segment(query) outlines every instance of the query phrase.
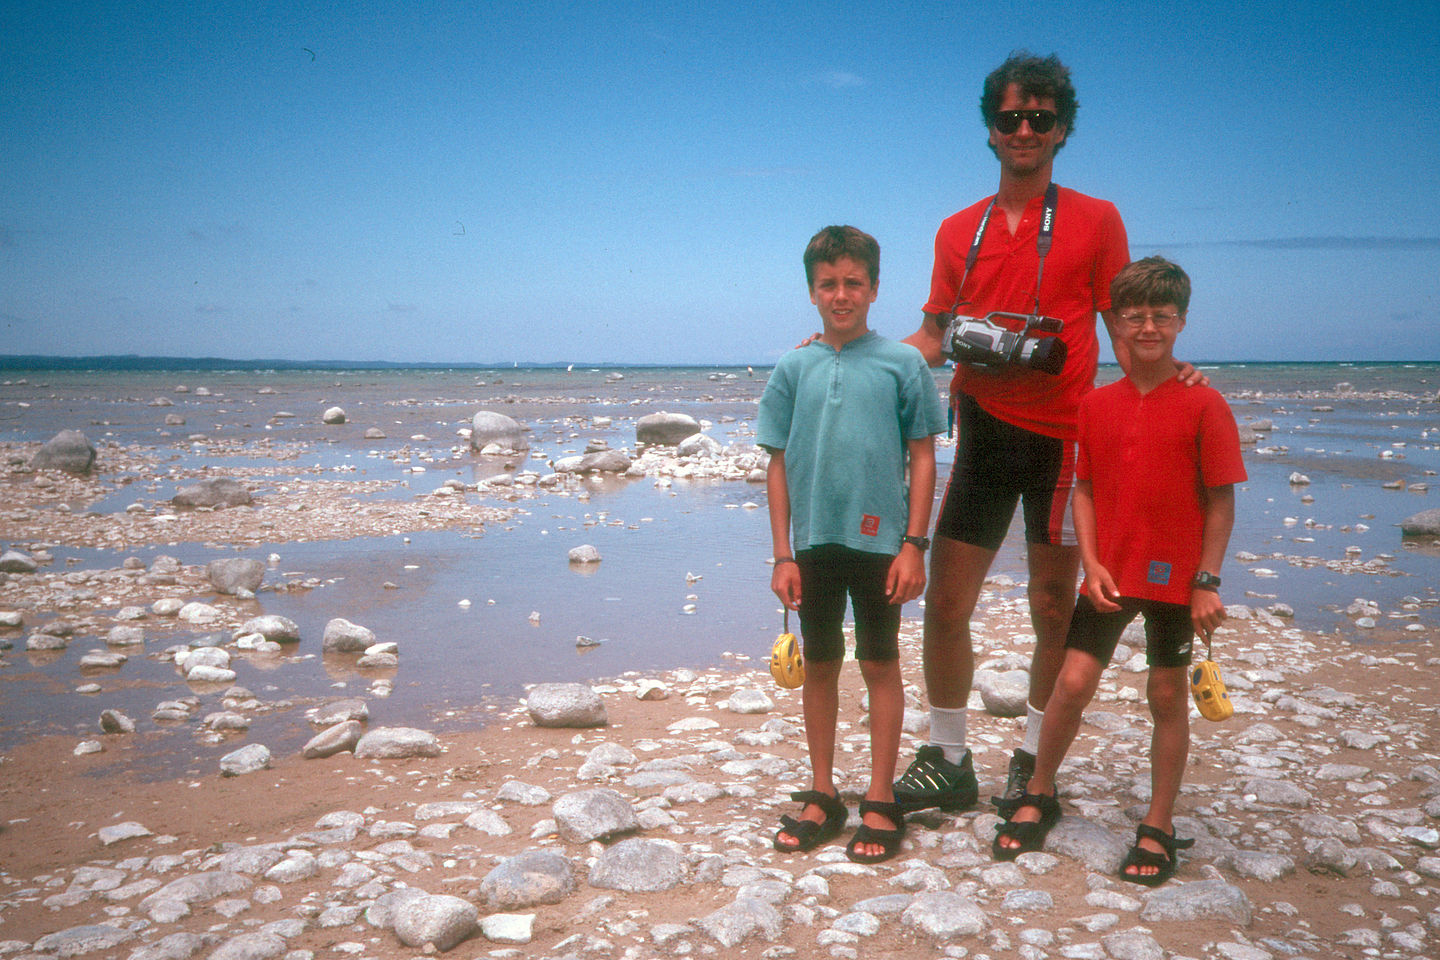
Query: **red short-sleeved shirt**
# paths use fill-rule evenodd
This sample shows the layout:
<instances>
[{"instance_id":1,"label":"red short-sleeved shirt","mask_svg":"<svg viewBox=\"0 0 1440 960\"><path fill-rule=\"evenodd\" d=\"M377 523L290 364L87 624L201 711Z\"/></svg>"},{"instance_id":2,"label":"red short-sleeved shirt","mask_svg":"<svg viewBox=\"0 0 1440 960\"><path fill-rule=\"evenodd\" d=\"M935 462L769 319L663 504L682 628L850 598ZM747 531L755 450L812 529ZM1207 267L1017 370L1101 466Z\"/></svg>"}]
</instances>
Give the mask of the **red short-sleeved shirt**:
<instances>
[{"instance_id":1,"label":"red short-sleeved shirt","mask_svg":"<svg viewBox=\"0 0 1440 960\"><path fill-rule=\"evenodd\" d=\"M1061 335L1069 353L1064 369L1054 376L1030 371L1007 372L975 371L957 363L951 386L952 394L963 392L973 396L984 410L1004 421L1046 436L1074 439L1078 401L1092 389L1098 358L1095 314L1110 307L1109 286L1115 274L1130 260L1124 224L1113 204L1062 187L1058 189L1052 247L1045 261L1039 312L1065 322ZM966 279L961 313L980 317L991 311L1032 312L1039 261L1036 245L1044 200L1038 197L1030 202L1015 233L1011 234L1006 217L998 210L990 218L974 269ZM925 313L951 312L971 244L989 198L946 218L937 232L931 290Z\"/></svg>"},{"instance_id":2,"label":"red short-sleeved shirt","mask_svg":"<svg viewBox=\"0 0 1440 960\"><path fill-rule=\"evenodd\" d=\"M1142 396L1127 377L1090 393L1080 403L1077 477L1091 481L1096 514L1098 556L1124 597L1189 605L1192 578L1198 569L1204 523L1203 489L1246 481L1235 419L1221 393L1209 387L1186 387L1177 380L1169 380Z\"/></svg>"}]
</instances>

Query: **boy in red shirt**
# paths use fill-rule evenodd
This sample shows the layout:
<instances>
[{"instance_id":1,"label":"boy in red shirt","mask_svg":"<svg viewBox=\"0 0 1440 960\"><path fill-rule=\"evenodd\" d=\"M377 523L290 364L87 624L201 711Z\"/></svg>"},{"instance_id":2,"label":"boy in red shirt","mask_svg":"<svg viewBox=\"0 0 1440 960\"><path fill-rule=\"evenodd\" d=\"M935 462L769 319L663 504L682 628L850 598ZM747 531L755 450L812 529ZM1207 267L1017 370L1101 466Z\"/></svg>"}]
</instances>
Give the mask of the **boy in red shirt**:
<instances>
[{"instance_id":1,"label":"boy in red shirt","mask_svg":"<svg viewBox=\"0 0 1440 960\"><path fill-rule=\"evenodd\" d=\"M1148 671L1147 696L1154 724L1151 748L1151 803L1120 871L1121 879L1148 886L1160 885L1174 873L1177 851L1194 843L1175 839L1172 817L1189 749L1188 671L1194 634L1210 634L1225 618L1218 575L1234 521L1234 484L1246 480L1235 421L1223 397L1211 387L1185 387L1175 378L1174 343L1185 324L1191 281L1180 267L1160 257L1150 257L1123 268L1110 285L1117 355L1129 358L1125 378L1089 393L1080 404L1074 518L1085 578L1067 636L1065 660L1045 712L1035 770L1021 799L1005 803L992 850L997 859L1007 860L1039 848L1060 814L1053 780L1124 629L1138 614L1145 614Z\"/></svg>"}]
</instances>

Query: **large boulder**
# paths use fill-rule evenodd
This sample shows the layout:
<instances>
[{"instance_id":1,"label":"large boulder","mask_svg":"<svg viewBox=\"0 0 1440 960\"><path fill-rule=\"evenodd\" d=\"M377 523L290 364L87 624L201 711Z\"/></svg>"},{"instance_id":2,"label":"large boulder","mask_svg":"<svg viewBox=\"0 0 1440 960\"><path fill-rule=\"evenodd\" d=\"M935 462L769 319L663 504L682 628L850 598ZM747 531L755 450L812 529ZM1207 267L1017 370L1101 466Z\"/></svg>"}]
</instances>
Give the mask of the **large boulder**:
<instances>
[{"instance_id":1,"label":"large boulder","mask_svg":"<svg viewBox=\"0 0 1440 960\"><path fill-rule=\"evenodd\" d=\"M588 728L608 725L608 715L602 699L588 684L574 683L542 683L532 687L527 696L526 705L530 718L537 726L559 728Z\"/></svg>"},{"instance_id":2,"label":"large boulder","mask_svg":"<svg viewBox=\"0 0 1440 960\"><path fill-rule=\"evenodd\" d=\"M402 943L411 948L427 948L433 945L433 949L440 952L448 951L475 933L479 918L477 907L462 898L450 895L427 895L403 901L394 910L394 931Z\"/></svg>"},{"instance_id":3,"label":"large boulder","mask_svg":"<svg viewBox=\"0 0 1440 960\"><path fill-rule=\"evenodd\" d=\"M1401 522L1402 536L1440 536L1440 507L1419 512L1407 518Z\"/></svg>"},{"instance_id":4,"label":"large boulder","mask_svg":"<svg viewBox=\"0 0 1440 960\"><path fill-rule=\"evenodd\" d=\"M708 459L715 458L723 452L723 446L717 440L702 433L696 433L687 437L678 444L677 451L678 455Z\"/></svg>"},{"instance_id":5,"label":"large boulder","mask_svg":"<svg viewBox=\"0 0 1440 960\"><path fill-rule=\"evenodd\" d=\"M643 444L670 445L677 445L688 437L701 431L701 425L690 415L661 412L644 416L636 422L636 441Z\"/></svg>"},{"instance_id":6,"label":"large boulder","mask_svg":"<svg viewBox=\"0 0 1440 960\"><path fill-rule=\"evenodd\" d=\"M415 757L434 757L442 754L442 747L437 738L429 732L413 728L395 727L376 729L363 735L356 744L354 752L356 757L362 759L399 759Z\"/></svg>"},{"instance_id":7,"label":"large boulder","mask_svg":"<svg viewBox=\"0 0 1440 960\"><path fill-rule=\"evenodd\" d=\"M366 627L351 622L343 618L333 618L327 623L322 636L322 651L327 653L336 652L362 652L376 643L376 637L373 631Z\"/></svg>"},{"instance_id":8,"label":"large boulder","mask_svg":"<svg viewBox=\"0 0 1440 960\"><path fill-rule=\"evenodd\" d=\"M253 498L249 491L239 482L230 478L209 478L181 488L176 492L171 502L176 508L221 507L230 507L247 505L253 502Z\"/></svg>"},{"instance_id":9,"label":"large boulder","mask_svg":"<svg viewBox=\"0 0 1440 960\"><path fill-rule=\"evenodd\" d=\"M0 557L0 572L9 573L35 573L39 568L39 564L30 556L20 551L12 550L6 550Z\"/></svg>"},{"instance_id":10,"label":"large boulder","mask_svg":"<svg viewBox=\"0 0 1440 960\"><path fill-rule=\"evenodd\" d=\"M472 431L469 444L473 450L481 450L493 443L504 449L517 451L528 449L529 443L520 424L509 416L494 411L480 410L472 417Z\"/></svg>"},{"instance_id":11,"label":"large boulder","mask_svg":"<svg viewBox=\"0 0 1440 960\"><path fill-rule=\"evenodd\" d=\"M482 880L479 887L480 900L489 908L495 910L515 910L543 904L559 903L575 890L576 884L573 867L568 859L558 852L551 850L530 850L504 860L490 871Z\"/></svg>"},{"instance_id":12,"label":"large boulder","mask_svg":"<svg viewBox=\"0 0 1440 960\"><path fill-rule=\"evenodd\" d=\"M265 565L253 558L233 557L218 559L210 562L207 567L207 577L218 593L235 596L243 590L252 594L260 587L265 571Z\"/></svg>"},{"instance_id":13,"label":"large boulder","mask_svg":"<svg viewBox=\"0 0 1440 960\"><path fill-rule=\"evenodd\" d=\"M604 450L587 453L575 458L568 458L563 469L559 460L555 466L556 472L591 473L622 473L630 468L632 460L622 452L615 450Z\"/></svg>"},{"instance_id":14,"label":"large boulder","mask_svg":"<svg viewBox=\"0 0 1440 960\"><path fill-rule=\"evenodd\" d=\"M302 748L301 755L307 759L325 758L344 751L354 752L364 732L364 726L357 720L348 720L334 725L312 737Z\"/></svg>"},{"instance_id":15,"label":"large boulder","mask_svg":"<svg viewBox=\"0 0 1440 960\"><path fill-rule=\"evenodd\" d=\"M292 620L275 614L267 614L250 619L234 632L232 638L236 639L247 634L260 634L268 641L279 643L294 643L300 640L299 626Z\"/></svg>"},{"instance_id":16,"label":"large boulder","mask_svg":"<svg viewBox=\"0 0 1440 960\"><path fill-rule=\"evenodd\" d=\"M96 451L83 432L76 430L63 430L44 443L31 460L31 470L58 470L77 475L88 474L93 467L96 457Z\"/></svg>"},{"instance_id":17,"label":"large boulder","mask_svg":"<svg viewBox=\"0 0 1440 960\"><path fill-rule=\"evenodd\" d=\"M586 843L634 831L640 826L633 808L625 797L616 791L608 788L598 788L567 793L556 800L551 809L562 839L572 843Z\"/></svg>"}]
</instances>

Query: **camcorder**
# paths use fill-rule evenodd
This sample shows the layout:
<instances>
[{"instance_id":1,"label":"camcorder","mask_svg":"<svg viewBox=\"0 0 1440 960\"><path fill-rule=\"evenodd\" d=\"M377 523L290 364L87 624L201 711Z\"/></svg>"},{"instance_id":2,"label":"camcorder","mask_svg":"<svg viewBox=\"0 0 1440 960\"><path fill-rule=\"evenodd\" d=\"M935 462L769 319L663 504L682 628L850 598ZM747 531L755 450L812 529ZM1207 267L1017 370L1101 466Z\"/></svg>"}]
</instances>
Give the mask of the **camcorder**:
<instances>
[{"instance_id":1,"label":"camcorder","mask_svg":"<svg viewBox=\"0 0 1440 960\"><path fill-rule=\"evenodd\" d=\"M938 317L943 330L942 353L954 362L995 367L1015 367L1034 370L1052 375L1061 372L1067 355L1067 346L1056 336L1037 336L1038 333L1058 334L1064 326L1060 319L1038 315L994 311L981 318L949 313ZM1018 323L1020 330L1011 328Z\"/></svg>"}]
</instances>

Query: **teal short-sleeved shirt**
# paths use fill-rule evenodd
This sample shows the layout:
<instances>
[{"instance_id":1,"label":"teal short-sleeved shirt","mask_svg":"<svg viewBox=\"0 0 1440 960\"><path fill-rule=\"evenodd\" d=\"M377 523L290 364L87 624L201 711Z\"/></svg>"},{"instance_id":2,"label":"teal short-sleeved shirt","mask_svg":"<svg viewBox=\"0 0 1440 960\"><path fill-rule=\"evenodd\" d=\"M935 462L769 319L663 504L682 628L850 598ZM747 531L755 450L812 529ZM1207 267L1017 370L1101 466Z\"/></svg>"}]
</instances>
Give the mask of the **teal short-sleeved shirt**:
<instances>
[{"instance_id":1,"label":"teal short-sleeved shirt","mask_svg":"<svg viewBox=\"0 0 1440 960\"><path fill-rule=\"evenodd\" d=\"M918 350L908 345L886 339L871 331L837 349L819 341L784 355L774 369L759 404L756 444L768 449L784 451L794 550L798 551L823 544L841 544L858 550L893 555L898 553L908 520L908 490L905 482L906 442L941 433L945 428L945 410L931 372Z\"/></svg>"}]
</instances>

